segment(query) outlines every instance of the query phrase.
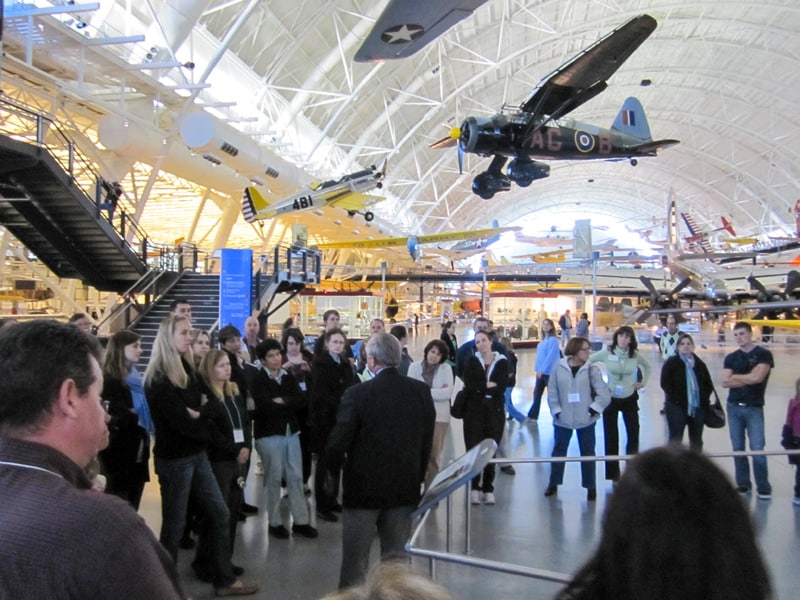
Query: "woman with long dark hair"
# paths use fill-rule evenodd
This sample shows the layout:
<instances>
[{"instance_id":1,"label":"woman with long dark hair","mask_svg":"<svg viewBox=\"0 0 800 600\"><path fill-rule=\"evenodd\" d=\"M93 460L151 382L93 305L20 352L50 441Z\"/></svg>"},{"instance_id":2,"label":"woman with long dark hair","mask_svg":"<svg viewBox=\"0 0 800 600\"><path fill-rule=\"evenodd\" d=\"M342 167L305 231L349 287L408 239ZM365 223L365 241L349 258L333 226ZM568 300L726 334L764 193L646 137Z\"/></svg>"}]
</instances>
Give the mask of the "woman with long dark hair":
<instances>
[{"instance_id":1,"label":"woman with long dark hair","mask_svg":"<svg viewBox=\"0 0 800 600\"><path fill-rule=\"evenodd\" d=\"M734 489L728 477L704 455L676 444L647 451L632 460L607 503L599 546L594 554L555 600L661 600L665 599L700 600L716 599L735 600L765 600L771 597L769 575L757 544L749 510Z\"/></svg>"},{"instance_id":2,"label":"woman with long dark hair","mask_svg":"<svg viewBox=\"0 0 800 600\"><path fill-rule=\"evenodd\" d=\"M463 428L465 444L468 450L487 438L494 439L499 447L505 427L504 411L505 397L505 390L508 384L509 364L504 355L492 350L492 340L488 332L479 331L475 333L475 354L469 357L464 368L464 386L467 396L463 419ZM495 464L489 463L484 469L482 474L473 478L471 485L471 504L496 504L493 482L495 475Z\"/></svg>"},{"instance_id":3,"label":"woman with long dark hair","mask_svg":"<svg viewBox=\"0 0 800 600\"><path fill-rule=\"evenodd\" d=\"M448 365L453 369L455 368L458 345L455 333L456 327L455 321L447 321L442 324L442 330L440 338L446 345L448 352L445 358Z\"/></svg>"},{"instance_id":4,"label":"woman with long dark hair","mask_svg":"<svg viewBox=\"0 0 800 600\"><path fill-rule=\"evenodd\" d=\"M591 355L589 359L591 363L601 362L605 365L608 377L608 386L611 393L611 403L603 414L603 423L605 442L605 452L607 456L619 455L619 445L618 416L622 414L627 438L626 455L638 454L639 448L639 421L638 390L646 386L650 372L650 365L638 351L638 344L634 330L629 326L622 326L613 333L612 343L607 350L602 350ZM617 482L620 476L619 462L608 460L606 464L605 479Z\"/></svg>"},{"instance_id":5,"label":"woman with long dark hair","mask_svg":"<svg viewBox=\"0 0 800 600\"><path fill-rule=\"evenodd\" d=\"M106 492L116 495L126 500L138 511L145 484L149 479L150 438L155 431L145 396L141 374L136 367L141 354L140 335L127 329L114 333L109 340L103 363L103 373L104 377L102 397L108 404L110 440L109 446L99 454L107 480Z\"/></svg>"}]
</instances>

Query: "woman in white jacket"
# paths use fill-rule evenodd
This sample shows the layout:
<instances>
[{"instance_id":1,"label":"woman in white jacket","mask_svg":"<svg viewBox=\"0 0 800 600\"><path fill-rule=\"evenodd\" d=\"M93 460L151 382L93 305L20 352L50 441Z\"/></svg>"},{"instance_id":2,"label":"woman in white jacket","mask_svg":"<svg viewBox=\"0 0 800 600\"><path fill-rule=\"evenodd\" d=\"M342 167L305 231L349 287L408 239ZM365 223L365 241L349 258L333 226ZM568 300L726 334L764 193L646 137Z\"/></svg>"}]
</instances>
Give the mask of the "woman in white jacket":
<instances>
[{"instance_id":1,"label":"woman in white jacket","mask_svg":"<svg viewBox=\"0 0 800 600\"><path fill-rule=\"evenodd\" d=\"M452 369L446 361L448 357L448 348L442 340L434 339L427 344L424 349L424 357L422 361L414 362L409 366L408 376L424 382L430 387L436 411L436 419L434 431L433 442L425 479L426 489L440 469L442 451L450 420L450 401L453 390L453 378Z\"/></svg>"},{"instance_id":2,"label":"woman in white jacket","mask_svg":"<svg viewBox=\"0 0 800 600\"><path fill-rule=\"evenodd\" d=\"M565 349L565 357L559 361L551 373L548 384L548 400L554 424L554 445L552 457L566 456L573 429L577 432L581 456L595 456L595 426L602 412L610 404L610 391L603 379L602 371L599 365L589 365L590 342L587 338L575 337L569 340ZM596 498L596 466L594 462L581 462L582 486L587 489L587 499L593 502ZM556 494L558 485L563 483L565 462L552 462L550 480L544 496L552 496Z\"/></svg>"}]
</instances>

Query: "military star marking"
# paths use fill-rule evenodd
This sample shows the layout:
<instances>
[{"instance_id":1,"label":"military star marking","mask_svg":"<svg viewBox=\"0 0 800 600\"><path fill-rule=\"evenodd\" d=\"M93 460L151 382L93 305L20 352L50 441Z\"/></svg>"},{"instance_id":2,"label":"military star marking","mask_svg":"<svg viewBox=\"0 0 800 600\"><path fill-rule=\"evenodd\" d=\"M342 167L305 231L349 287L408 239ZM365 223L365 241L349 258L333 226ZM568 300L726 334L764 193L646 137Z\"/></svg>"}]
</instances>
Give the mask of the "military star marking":
<instances>
[{"instance_id":1,"label":"military star marking","mask_svg":"<svg viewBox=\"0 0 800 600\"><path fill-rule=\"evenodd\" d=\"M397 44L409 42L421 36L425 31L423 27L418 25L405 25L395 26L384 31L381 36L382 41L389 44Z\"/></svg>"}]
</instances>

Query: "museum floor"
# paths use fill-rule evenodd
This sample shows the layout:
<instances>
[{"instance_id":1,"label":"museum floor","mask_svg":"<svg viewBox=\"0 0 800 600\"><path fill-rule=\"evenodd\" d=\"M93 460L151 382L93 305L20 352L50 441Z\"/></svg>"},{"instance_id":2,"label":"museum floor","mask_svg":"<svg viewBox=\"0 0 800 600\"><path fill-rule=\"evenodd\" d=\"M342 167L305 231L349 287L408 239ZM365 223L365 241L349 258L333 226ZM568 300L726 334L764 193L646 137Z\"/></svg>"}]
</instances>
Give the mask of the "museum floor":
<instances>
[{"instance_id":1,"label":"museum floor","mask_svg":"<svg viewBox=\"0 0 800 600\"><path fill-rule=\"evenodd\" d=\"M549 474L549 464L517 464L515 477L498 472L496 483L496 506L476 506L471 511L472 556L565 573L571 573L588 557L599 538L601 515L613 487L598 474L598 501L587 502L576 463L568 464L564 484L554 498L543 497ZM259 504L263 512L242 522L234 554L234 562L246 568L244 579L260 582L261 592L254 598L314 600L336 589L341 555L340 523L318 522L319 538L280 540L268 537L259 477L251 473L246 492L248 501ZM758 539L771 571L775 600L796 598L800 583L797 557L800 553L800 508L791 505L794 472L783 456L772 456L768 460L773 493L771 502L745 497L756 525ZM532 600L552 598L560 584L453 564L437 563L436 578L461 600L522 597ZM772 344L776 365L770 379L765 410L767 450L780 450L779 439L788 399L794 390L800 347L780 343ZM643 351L653 367L652 381L641 396L641 450L665 443L667 426L659 411L663 399L658 383L660 362L652 345L645 345ZM508 444L514 458L549 456L552 449L553 433L549 411L544 407L538 422L520 425L511 421L507 428ZM524 412L531 406L535 350L520 350L517 386L512 394L516 406ZM441 504L427 520L420 546L444 551L445 509ZM213 588L194 579L190 566L193 551L180 551L179 568L187 591L195 598L213 598ZM160 500L156 478L146 486L141 513L156 533L160 525ZM697 352L708 363L715 381L719 379L723 355L735 348L731 342L720 348L715 340ZM726 452L731 449L727 430L705 430L705 452ZM445 447L445 462L465 451L460 422L454 420ZM463 491L455 493L454 549L463 548L464 530ZM437 326L413 336L408 348L415 359L421 358L423 345L439 333ZM730 475L733 471L732 458L720 458L715 461ZM597 454L603 453L602 426L597 428ZM415 557L414 567L426 572L428 562ZM456 331L461 342L468 330L465 324ZM569 455L578 454L574 436Z\"/></svg>"}]
</instances>

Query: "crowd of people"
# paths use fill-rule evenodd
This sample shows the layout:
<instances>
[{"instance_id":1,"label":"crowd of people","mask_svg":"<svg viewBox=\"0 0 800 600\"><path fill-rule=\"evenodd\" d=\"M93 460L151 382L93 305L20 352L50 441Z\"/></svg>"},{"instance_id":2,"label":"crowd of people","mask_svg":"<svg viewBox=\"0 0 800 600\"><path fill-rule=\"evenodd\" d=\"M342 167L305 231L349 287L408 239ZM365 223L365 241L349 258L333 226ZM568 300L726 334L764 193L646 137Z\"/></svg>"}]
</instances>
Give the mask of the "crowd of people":
<instances>
[{"instance_id":1,"label":"crowd of people","mask_svg":"<svg viewBox=\"0 0 800 600\"><path fill-rule=\"evenodd\" d=\"M567 333L560 349L553 321L545 318L536 359L533 404L527 416L514 408L510 392L515 385L516 358L510 345L501 343L486 317L474 320L474 338L458 345L453 321L443 323L441 337L428 342L417 362L408 353L406 327L395 324L387 334L381 318L370 322L370 336L351 347L334 309L323 314L325 328L311 352L304 348L305 334L288 322L280 339L261 339L258 320L245 321L243 334L231 324L218 332L219 349L212 348L208 334L192 327L190 305L179 299L159 328L147 368L140 372L141 337L128 329L112 334L103 352L91 329L45 321L6 325L0 333L0 359L8 376L0 386L0 514L13 515L22 527L35 515L53 519L52 528L68 549L79 526L91 532L89 547L100 554L91 570L102 568L102 558L123 535L137 538L122 560L140 560L153 576L131 583L93 576L71 579L68 597L87 597L89 586L126 587L118 598L184 597L175 568L179 548L197 545L191 568L199 580L211 583L217 596L253 595L260 590L232 560L238 522L259 509L245 501L244 490L254 449L260 458L269 536L278 539L318 537L312 518L342 525L341 590L382 580L368 576L370 549L377 531L382 562L402 558L411 527L411 513L442 466L442 454L451 421L451 401L463 381L463 435L467 450L488 437L496 441L499 459L505 456L506 417L537 421L545 392L554 427L552 457L565 457L574 430L582 457L595 457L595 425L602 419L606 457L619 455L619 413L624 421L627 455L639 453L638 391L647 384L651 370L630 327L619 327L608 348L593 352L587 336ZM702 498L718 497L718 507L754 490L748 458L735 457L735 487L708 461L701 458L704 423L714 389L708 365L697 355L693 337L678 330L673 318L660 342L665 415L672 448L646 453L622 470L618 461L607 459L605 475L616 487L606 514L600 549L558 598L632 597L625 585L640 585L653 592L639 597L711 597L686 591L698 583L688 578L680 584L646 575L668 554L668 530L654 532L649 541L627 540L626 511L651 509L661 516L674 509L665 498L671 493L698 500L674 518L700 539L704 530L689 530ZM720 382L728 389L727 416L733 450L764 449L764 396L773 362L772 352L754 343L750 325L737 322L732 331L738 348L725 357ZM769 584L745 514L735 542L749 561L746 573L752 598L768 597ZM137 513L149 474L151 451L161 495L162 526L157 541ZM0 597L10 590L44 590L55 581L36 581L25 558L14 558L18 573L0 576ZM494 461L470 482L470 503L496 505ZM636 580L615 574L627 564L609 559L604 551L623 546L653 560L637 563ZM800 448L800 378L783 433L787 448ZM756 495L764 501L772 497L765 456L753 456ZM57 368L43 365L33 342L44 339L58 346L66 361ZM582 461L581 481L590 502L597 498L596 462ZM32 552L3 524L0 554ZM564 482L565 462L553 461L545 496L553 497ZM91 467L98 458L107 494L82 493L93 488ZM55 523L57 512L68 508L81 518L66 530ZM65 551L43 541L33 546L44 560ZM113 519L114 531L104 538L90 519ZM724 563L730 588L742 577L733 564ZM733 553L717 531L710 535L726 557ZM278 508L284 495L289 503L288 521ZM691 548L680 556L687 562L700 559ZM703 478L704 490L692 489L691 477ZM690 451L677 449L687 429ZM800 466L793 501L800 506ZM582 334L586 315L582 314L577 329Z\"/></svg>"}]
</instances>

